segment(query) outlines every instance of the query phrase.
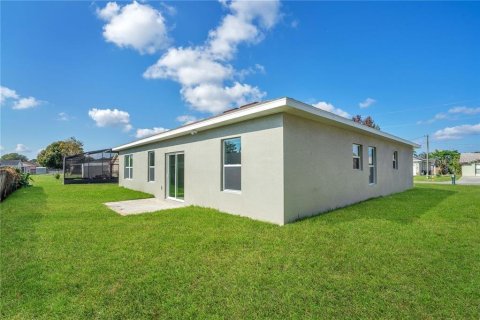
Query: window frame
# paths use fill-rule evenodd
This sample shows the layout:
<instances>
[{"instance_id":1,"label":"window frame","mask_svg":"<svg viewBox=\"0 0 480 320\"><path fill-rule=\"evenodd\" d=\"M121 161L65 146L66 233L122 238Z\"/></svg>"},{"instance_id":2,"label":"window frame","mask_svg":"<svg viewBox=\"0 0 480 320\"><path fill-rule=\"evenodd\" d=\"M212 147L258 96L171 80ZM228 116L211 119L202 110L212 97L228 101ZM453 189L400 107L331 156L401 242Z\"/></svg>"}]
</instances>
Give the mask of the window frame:
<instances>
[{"instance_id":1,"label":"window frame","mask_svg":"<svg viewBox=\"0 0 480 320\"><path fill-rule=\"evenodd\" d=\"M398 151L394 151L393 154L393 169L398 170Z\"/></svg>"},{"instance_id":2,"label":"window frame","mask_svg":"<svg viewBox=\"0 0 480 320\"><path fill-rule=\"evenodd\" d=\"M376 185L377 183L377 156L376 147L370 146L368 148L368 157L369 177L369 185ZM370 182L371 167L372 169L373 167L373 182ZM374 151L372 153L372 163L370 163L370 150Z\"/></svg>"},{"instance_id":3,"label":"window frame","mask_svg":"<svg viewBox=\"0 0 480 320\"><path fill-rule=\"evenodd\" d=\"M124 157L124 179L131 180L133 179L133 154L125 154ZM128 177L125 174L126 171L129 172ZM129 159L128 161L126 160Z\"/></svg>"},{"instance_id":4,"label":"window frame","mask_svg":"<svg viewBox=\"0 0 480 320\"><path fill-rule=\"evenodd\" d=\"M241 180L242 172L242 140L240 136L234 136L236 137L232 137L226 138L221 140L221 152L222 174L222 181L221 190L225 192L241 194L242 190L242 178ZM225 142L230 140L234 140L235 139L239 139L240 141L240 164L227 164L225 163L226 159L225 148ZM240 188L239 190L226 188L225 185L225 179L226 175L225 173L225 169L230 167L231 168L235 167L240 168Z\"/></svg>"},{"instance_id":5,"label":"window frame","mask_svg":"<svg viewBox=\"0 0 480 320\"><path fill-rule=\"evenodd\" d=\"M358 170L362 171L363 169L363 147L361 144L353 143L352 144L352 153L353 151L353 146L357 146L358 148L358 156L356 156L352 154L352 162L354 158L355 159L359 158L359 167L357 168L354 167L352 163L353 170Z\"/></svg>"},{"instance_id":6,"label":"window frame","mask_svg":"<svg viewBox=\"0 0 480 320\"><path fill-rule=\"evenodd\" d=\"M147 181L150 182L155 182L155 151L153 150L151 150L147 152ZM150 155L153 155L153 165L151 165L150 160ZM153 169L153 180L150 174L151 169Z\"/></svg>"}]
</instances>

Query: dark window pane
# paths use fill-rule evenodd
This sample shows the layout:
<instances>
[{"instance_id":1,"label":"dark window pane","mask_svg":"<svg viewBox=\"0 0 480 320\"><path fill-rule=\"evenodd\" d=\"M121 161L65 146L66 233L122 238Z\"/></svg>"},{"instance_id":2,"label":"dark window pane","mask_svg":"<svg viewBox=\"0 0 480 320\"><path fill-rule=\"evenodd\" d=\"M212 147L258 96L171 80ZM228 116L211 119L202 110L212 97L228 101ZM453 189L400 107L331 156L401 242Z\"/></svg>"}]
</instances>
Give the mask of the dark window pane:
<instances>
[{"instance_id":1,"label":"dark window pane","mask_svg":"<svg viewBox=\"0 0 480 320\"><path fill-rule=\"evenodd\" d=\"M360 169L360 159L358 158L353 158L353 169Z\"/></svg>"},{"instance_id":2,"label":"dark window pane","mask_svg":"<svg viewBox=\"0 0 480 320\"><path fill-rule=\"evenodd\" d=\"M241 167L225 167L224 175L224 189L233 190L241 190Z\"/></svg>"},{"instance_id":3,"label":"dark window pane","mask_svg":"<svg viewBox=\"0 0 480 320\"><path fill-rule=\"evenodd\" d=\"M169 197L175 197L175 155L169 155L169 162L168 160L169 166L169 176L168 183L169 181L168 189L168 193Z\"/></svg>"},{"instance_id":4,"label":"dark window pane","mask_svg":"<svg viewBox=\"0 0 480 320\"><path fill-rule=\"evenodd\" d=\"M149 166L154 166L155 164L155 156L154 152L149 152Z\"/></svg>"},{"instance_id":5,"label":"dark window pane","mask_svg":"<svg viewBox=\"0 0 480 320\"><path fill-rule=\"evenodd\" d=\"M150 169L149 167L149 179L147 180L151 181L154 181L155 179L155 170L152 166Z\"/></svg>"},{"instance_id":6,"label":"dark window pane","mask_svg":"<svg viewBox=\"0 0 480 320\"><path fill-rule=\"evenodd\" d=\"M176 198L179 199L184 199L184 154L178 154L177 157L177 194Z\"/></svg>"},{"instance_id":7,"label":"dark window pane","mask_svg":"<svg viewBox=\"0 0 480 320\"><path fill-rule=\"evenodd\" d=\"M240 138L236 138L232 139L224 140L224 164L241 164L241 142Z\"/></svg>"},{"instance_id":8,"label":"dark window pane","mask_svg":"<svg viewBox=\"0 0 480 320\"><path fill-rule=\"evenodd\" d=\"M128 168L124 168L124 178L127 179L129 178L129 169Z\"/></svg>"},{"instance_id":9,"label":"dark window pane","mask_svg":"<svg viewBox=\"0 0 480 320\"><path fill-rule=\"evenodd\" d=\"M375 184L375 169L374 167L370 167L369 176L369 183L373 184L374 182Z\"/></svg>"}]
</instances>

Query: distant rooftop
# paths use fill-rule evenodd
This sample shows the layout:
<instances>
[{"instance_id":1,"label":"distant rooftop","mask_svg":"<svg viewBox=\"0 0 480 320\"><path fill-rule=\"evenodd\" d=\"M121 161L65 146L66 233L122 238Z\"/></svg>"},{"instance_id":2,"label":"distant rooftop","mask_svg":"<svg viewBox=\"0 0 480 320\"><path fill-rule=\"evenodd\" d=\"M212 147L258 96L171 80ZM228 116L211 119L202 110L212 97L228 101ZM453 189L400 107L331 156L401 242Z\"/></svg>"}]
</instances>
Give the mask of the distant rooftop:
<instances>
[{"instance_id":1,"label":"distant rooftop","mask_svg":"<svg viewBox=\"0 0 480 320\"><path fill-rule=\"evenodd\" d=\"M0 163L0 167L17 167L21 164L21 160L1 160Z\"/></svg>"},{"instance_id":2,"label":"distant rooftop","mask_svg":"<svg viewBox=\"0 0 480 320\"><path fill-rule=\"evenodd\" d=\"M480 152L477 152L473 153L461 153L460 158L460 163L470 163L478 161L480 161Z\"/></svg>"}]
</instances>

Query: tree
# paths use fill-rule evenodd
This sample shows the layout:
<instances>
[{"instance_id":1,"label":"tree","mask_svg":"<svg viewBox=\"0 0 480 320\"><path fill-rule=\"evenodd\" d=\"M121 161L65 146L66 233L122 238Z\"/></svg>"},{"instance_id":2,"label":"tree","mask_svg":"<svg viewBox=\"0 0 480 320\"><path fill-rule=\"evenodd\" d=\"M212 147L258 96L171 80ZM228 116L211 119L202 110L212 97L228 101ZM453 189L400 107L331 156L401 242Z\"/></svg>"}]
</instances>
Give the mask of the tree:
<instances>
[{"instance_id":1,"label":"tree","mask_svg":"<svg viewBox=\"0 0 480 320\"><path fill-rule=\"evenodd\" d=\"M73 137L62 141L58 141L54 142L49 145L37 155L37 160L40 165L50 168L60 169L63 168L63 157L83 153L83 143Z\"/></svg>"},{"instance_id":2,"label":"tree","mask_svg":"<svg viewBox=\"0 0 480 320\"><path fill-rule=\"evenodd\" d=\"M28 161L28 158L26 156L16 153L9 153L1 156L1 160L15 160Z\"/></svg>"},{"instance_id":3,"label":"tree","mask_svg":"<svg viewBox=\"0 0 480 320\"><path fill-rule=\"evenodd\" d=\"M363 119L361 115L355 115L357 116L353 116L352 119L354 122L362 124L375 129L380 130L380 126L374 122L373 118L371 116L367 116L367 117Z\"/></svg>"},{"instance_id":4,"label":"tree","mask_svg":"<svg viewBox=\"0 0 480 320\"><path fill-rule=\"evenodd\" d=\"M436 150L429 155L436 160L437 164L440 168L442 174L450 174L454 173L457 174L461 174L461 167L459 161L460 157L460 153L456 150Z\"/></svg>"}]
</instances>

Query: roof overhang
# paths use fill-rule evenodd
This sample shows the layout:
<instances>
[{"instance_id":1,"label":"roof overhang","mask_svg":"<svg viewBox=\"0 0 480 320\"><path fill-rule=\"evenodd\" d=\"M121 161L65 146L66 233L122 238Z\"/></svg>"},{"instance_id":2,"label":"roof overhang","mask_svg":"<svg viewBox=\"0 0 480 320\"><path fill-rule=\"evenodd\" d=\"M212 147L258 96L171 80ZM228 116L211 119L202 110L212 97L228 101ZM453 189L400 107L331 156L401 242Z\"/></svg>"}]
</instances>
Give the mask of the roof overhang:
<instances>
[{"instance_id":1,"label":"roof overhang","mask_svg":"<svg viewBox=\"0 0 480 320\"><path fill-rule=\"evenodd\" d=\"M327 123L335 126L342 127L369 135L381 137L393 141L408 145L419 149L420 145L376 129L371 128L361 124L356 123L351 120L317 108L311 105L287 97L278 99L269 101L233 111L216 116L197 122L174 129L113 148L112 151L121 151L131 148L171 139L182 136L216 128L252 119L283 112L292 114L318 121Z\"/></svg>"}]
</instances>

